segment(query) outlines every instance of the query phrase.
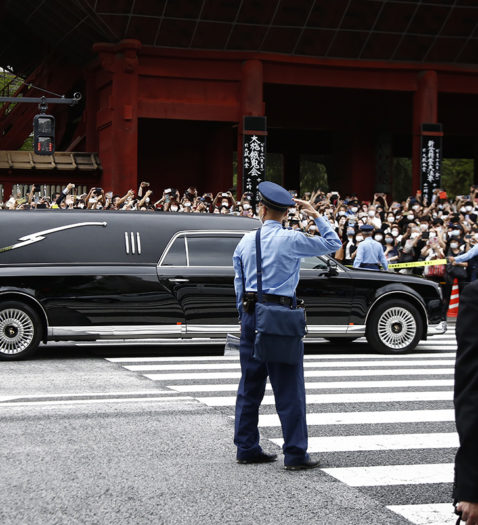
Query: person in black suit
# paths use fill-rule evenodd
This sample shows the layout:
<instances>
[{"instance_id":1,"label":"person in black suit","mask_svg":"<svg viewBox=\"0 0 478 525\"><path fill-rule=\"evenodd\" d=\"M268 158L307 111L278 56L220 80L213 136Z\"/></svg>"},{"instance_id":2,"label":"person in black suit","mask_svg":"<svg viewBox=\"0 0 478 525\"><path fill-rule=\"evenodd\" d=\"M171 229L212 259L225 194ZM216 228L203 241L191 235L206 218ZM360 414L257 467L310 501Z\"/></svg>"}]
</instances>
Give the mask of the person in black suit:
<instances>
[{"instance_id":1,"label":"person in black suit","mask_svg":"<svg viewBox=\"0 0 478 525\"><path fill-rule=\"evenodd\" d=\"M464 288L463 292L460 296L460 306L456 325L457 351L455 374L454 401L456 425L459 436L460 445L455 460L455 472L454 499L457 504L457 510L462 513L462 520L469 525L478 525L478 380L478 339L476 335L476 327L478 323L478 281L474 281Z\"/></svg>"}]
</instances>

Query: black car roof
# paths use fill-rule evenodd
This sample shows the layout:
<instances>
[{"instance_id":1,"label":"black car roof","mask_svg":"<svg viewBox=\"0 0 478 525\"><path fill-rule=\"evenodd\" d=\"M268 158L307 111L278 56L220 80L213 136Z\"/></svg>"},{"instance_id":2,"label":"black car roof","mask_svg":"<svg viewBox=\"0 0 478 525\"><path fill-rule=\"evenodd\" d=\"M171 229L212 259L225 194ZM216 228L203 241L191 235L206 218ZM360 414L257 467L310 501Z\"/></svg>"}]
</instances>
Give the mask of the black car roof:
<instances>
[{"instance_id":1,"label":"black car roof","mask_svg":"<svg viewBox=\"0 0 478 525\"><path fill-rule=\"evenodd\" d=\"M28 210L24 211L0 211L0 264L73 263L140 263L145 264L156 263L170 239L179 231L247 231L259 227L260 223L257 219L218 214L117 211L57 210ZM131 237L137 243L138 235L142 247L141 253L135 252L133 259L124 247Z\"/></svg>"}]
</instances>

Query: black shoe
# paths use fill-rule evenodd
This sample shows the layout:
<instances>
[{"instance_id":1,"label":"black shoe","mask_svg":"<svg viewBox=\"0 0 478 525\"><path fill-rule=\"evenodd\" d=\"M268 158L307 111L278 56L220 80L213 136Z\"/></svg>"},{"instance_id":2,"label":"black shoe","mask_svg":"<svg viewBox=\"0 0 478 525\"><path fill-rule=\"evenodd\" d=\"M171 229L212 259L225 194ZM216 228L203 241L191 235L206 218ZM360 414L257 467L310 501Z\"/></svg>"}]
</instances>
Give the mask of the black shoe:
<instances>
[{"instance_id":1,"label":"black shoe","mask_svg":"<svg viewBox=\"0 0 478 525\"><path fill-rule=\"evenodd\" d=\"M273 462L277 460L277 454L270 454L263 452L260 453L260 454L243 459L237 459L237 463L242 464L249 464L268 463Z\"/></svg>"},{"instance_id":2,"label":"black shoe","mask_svg":"<svg viewBox=\"0 0 478 525\"><path fill-rule=\"evenodd\" d=\"M316 468L320 465L318 460L313 460L309 458L303 463L295 465L286 465L284 466L285 470L289 470L293 471L300 470L304 470Z\"/></svg>"}]
</instances>

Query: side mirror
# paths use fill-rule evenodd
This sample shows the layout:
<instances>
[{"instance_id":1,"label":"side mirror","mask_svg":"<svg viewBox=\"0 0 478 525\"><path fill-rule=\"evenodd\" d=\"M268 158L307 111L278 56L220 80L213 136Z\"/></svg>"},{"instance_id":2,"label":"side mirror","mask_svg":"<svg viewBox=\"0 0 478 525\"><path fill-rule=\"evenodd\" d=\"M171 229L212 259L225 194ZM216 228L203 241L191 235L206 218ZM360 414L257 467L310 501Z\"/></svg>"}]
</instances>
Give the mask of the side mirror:
<instances>
[{"instance_id":1,"label":"side mirror","mask_svg":"<svg viewBox=\"0 0 478 525\"><path fill-rule=\"evenodd\" d=\"M338 265L336 261L332 259L327 259L328 272L327 273L328 275L333 276L338 275Z\"/></svg>"}]
</instances>

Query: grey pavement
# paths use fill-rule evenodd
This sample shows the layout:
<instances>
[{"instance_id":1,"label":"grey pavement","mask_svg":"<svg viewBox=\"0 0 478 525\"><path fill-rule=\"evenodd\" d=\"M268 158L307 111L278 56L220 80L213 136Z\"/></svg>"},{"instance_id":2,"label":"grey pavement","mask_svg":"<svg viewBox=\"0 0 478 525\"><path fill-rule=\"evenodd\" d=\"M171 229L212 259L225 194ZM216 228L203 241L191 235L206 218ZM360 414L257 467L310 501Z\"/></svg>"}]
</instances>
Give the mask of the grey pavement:
<instances>
[{"instance_id":1,"label":"grey pavement","mask_svg":"<svg viewBox=\"0 0 478 525\"><path fill-rule=\"evenodd\" d=\"M0 363L0 394L49 396L21 403L0 406L2 474L0 484L0 521L1 525L152 524L158 525L247 524L331 524L352 523L358 525L376 523L389 525L410 523L384 508L369 496L330 477L318 469L306 472L288 472L283 470L282 456L277 463L265 465L240 465L235 462L235 448L232 441L233 422L217 409L206 407L192 399L172 399L166 396L150 399L151 391L159 390L154 383L99 358L84 356L77 358L67 353L63 359L47 357L20 363ZM96 393L110 393L110 399L97 399ZM77 399L72 394L89 394L92 399ZM127 399L118 398L114 392L124 392ZM269 444L265 447L271 451L275 445ZM55 399L57 393L68 396Z\"/></svg>"}]
</instances>

